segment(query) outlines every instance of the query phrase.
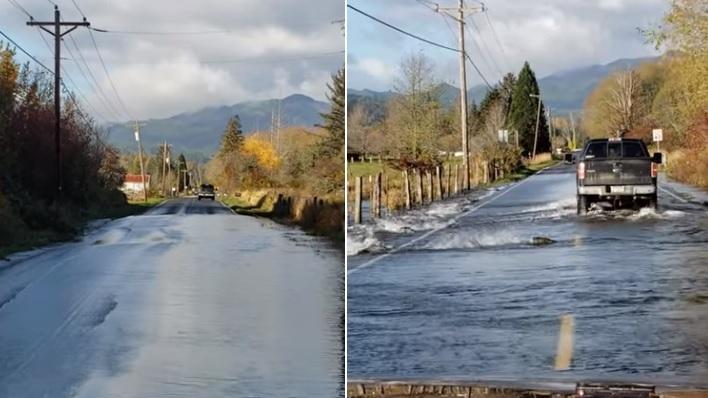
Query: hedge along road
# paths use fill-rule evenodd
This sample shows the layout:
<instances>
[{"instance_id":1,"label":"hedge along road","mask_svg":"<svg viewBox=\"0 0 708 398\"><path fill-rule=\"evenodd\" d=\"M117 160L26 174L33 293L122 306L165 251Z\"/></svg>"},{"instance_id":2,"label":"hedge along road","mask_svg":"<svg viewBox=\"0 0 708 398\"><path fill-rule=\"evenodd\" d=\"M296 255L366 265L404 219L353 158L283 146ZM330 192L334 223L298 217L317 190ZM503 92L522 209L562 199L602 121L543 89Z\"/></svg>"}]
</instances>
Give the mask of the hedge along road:
<instances>
[{"instance_id":1,"label":"hedge along road","mask_svg":"<svg viewBox=\"0 0 708 398\"><path fill-rule=\"evenodd\" d=\"M184 199L167 201L144 215L116 220L86 235L83 241L57 246L1 268L0 280L0 397L229 396L292 396L329 397L342 395L343 382L342 359L343 263L341 253L319 239L270 222L235 214L218 202Z\"/></svg>"},{"instance_id":2,"label":"hedge along road","mask_svg":"<svg viewBox=\"0 0 708 398\"><path fill-rule=\"evenodd\" d=\"M587 216L576 216L574 169L569 166L557 166L510 186L470 194L372 224L349 228L348 287L348 370L351 379L441 379L540 380L615 379L665 383L708 384L708 218L705 193L662 178L658 210L593 211ZM570 370L560 373L553 370L560 316L571 313L575 319L575 346Z\"/></svg>"}]
</instances>

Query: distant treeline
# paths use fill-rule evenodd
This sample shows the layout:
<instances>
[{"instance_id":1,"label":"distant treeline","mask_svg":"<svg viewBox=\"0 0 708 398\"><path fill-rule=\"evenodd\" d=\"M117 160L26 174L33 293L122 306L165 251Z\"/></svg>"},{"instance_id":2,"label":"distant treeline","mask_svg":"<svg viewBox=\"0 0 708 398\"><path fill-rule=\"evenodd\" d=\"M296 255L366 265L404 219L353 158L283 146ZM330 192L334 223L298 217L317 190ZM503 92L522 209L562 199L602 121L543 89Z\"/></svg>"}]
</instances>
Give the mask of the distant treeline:
<instances>
[{"instance_id":1,"label":"distant treeline","mask_svg":"<svg viewBox=\"0 0 708 398\"><path fill-rule=\"evenodd\" d=\"M441 83L434 78L434 66L431 60L419 52L403 57L400 66L400 74L394 86L394 94L389 97L382 111L372 114L364 102L354 105L348 115L348 148L351 155L375 155L398 160L401 168L433 168L440 165L447 153L461 151L460 106L447 107L440 91ZM548 152L552 148L544 104L538 99L539 89L535 74L526 62L518 75L509 73L489 90L479 104L470 101L468 108L468 145L471 154L489 159L505 159L511 169L521 165L522 157L532 155L535 147L536 153ZM508 134L500 141L499 130L507 130ZM536 138L536 123L539 133Z\"/></svg>"}]
</instances>

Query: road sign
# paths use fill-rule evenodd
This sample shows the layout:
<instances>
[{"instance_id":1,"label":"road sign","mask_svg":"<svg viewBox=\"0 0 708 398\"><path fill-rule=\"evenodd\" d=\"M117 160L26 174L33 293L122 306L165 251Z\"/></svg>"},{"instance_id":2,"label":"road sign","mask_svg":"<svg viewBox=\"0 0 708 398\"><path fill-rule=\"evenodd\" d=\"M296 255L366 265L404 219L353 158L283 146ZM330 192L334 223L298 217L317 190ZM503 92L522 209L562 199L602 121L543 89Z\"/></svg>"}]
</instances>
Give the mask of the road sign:
<instances>
[{"instance_id":1,"label":"road sign","mask_svg":"<svg viewBox=\"0 0 708 398\"><path fill-rule=\"evenodd\" d=\"M134 134L135 136L135 140L138 141L139 141L139 132L137 131L136 130Z\"/></svg>"},{"instance_id":2,"label":"road sign","mask_svg":"<svg viewBox=\"0 0 708 398\"><path fill-rule=\"evenodd\" d=\"M653 141L655 142L659 142L663 141L663 130L661 129L653 129L652 133L653 135Z\"/></svg>"}]
</instances>

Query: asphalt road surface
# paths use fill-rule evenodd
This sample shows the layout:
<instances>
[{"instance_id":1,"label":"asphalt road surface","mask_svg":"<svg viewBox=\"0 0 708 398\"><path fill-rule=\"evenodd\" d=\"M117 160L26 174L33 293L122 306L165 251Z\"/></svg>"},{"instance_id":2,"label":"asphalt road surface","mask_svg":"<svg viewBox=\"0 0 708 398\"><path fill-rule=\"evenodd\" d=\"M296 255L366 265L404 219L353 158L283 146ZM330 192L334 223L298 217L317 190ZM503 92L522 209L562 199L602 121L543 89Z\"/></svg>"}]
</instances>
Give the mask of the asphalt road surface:
<instances>
[{"instance_id":1,"label":"asphalt road surface","mask_svg":"<svg viewBox=\"0 0 708 398\"><path fill-rule=\"evenodd\" d=\"M596 209L586 216L576 216L574 168L558 165L517 184L471 194L379 222L350 228L348 238L348 370L350 379L402 379L561 380L596 379L708 385L708 218L705 193L661 178L658 209L606 211ZM561 315L572 314L575 320L574 351L570 370L559 372L553 370Z\"/></svg>"},{"instance_id":2,"label":"asphalt road surface","mask_svg":"<svg viewBox=\"0 0 708 398\"><path fill-rule=\"evenodd\" d=\"M266 397L328 397L343 396L343 317L343 263L340 252L318 239L270 222L236 215L218 202L182 199L169 201L144 215L116 220L92 231L80 241L22 255L9 263L0 261L0 397Z\"/></svg>"}]
</instances>

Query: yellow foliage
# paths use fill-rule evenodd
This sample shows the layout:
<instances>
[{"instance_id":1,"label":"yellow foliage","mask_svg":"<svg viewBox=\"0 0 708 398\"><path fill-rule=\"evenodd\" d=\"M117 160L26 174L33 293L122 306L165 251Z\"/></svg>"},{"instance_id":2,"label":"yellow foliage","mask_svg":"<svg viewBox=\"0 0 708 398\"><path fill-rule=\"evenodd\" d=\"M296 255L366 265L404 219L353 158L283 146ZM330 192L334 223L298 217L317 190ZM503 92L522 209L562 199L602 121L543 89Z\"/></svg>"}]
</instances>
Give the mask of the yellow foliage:
<instances>
[{"instance_id":1,"label":"yellow foliage","mask_svg":"<svg viewBox=\"0 0 708 398\"><path fill-rule=\"evenodd\" d=\"M244 141L242 151L245 154L250 155L256 158L260 166L268 170L273 170L279 167L281 161L273 146L267 141L254 137L247 137Z\"/></svg>"}]
</instances>

